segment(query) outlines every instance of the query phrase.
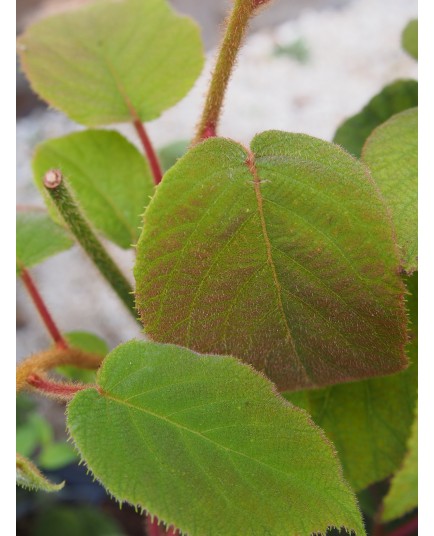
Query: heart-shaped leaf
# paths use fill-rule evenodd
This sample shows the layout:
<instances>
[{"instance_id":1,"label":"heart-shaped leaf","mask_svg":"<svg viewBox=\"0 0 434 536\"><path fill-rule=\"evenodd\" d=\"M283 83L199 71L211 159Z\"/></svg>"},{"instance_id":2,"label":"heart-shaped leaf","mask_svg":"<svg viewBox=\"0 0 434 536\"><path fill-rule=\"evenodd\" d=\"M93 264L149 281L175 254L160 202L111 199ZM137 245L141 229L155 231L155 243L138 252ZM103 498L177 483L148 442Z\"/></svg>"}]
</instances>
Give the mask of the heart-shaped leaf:
<instances>
[{"instance_id":1,"label":"heart-shaped leaf","mask_svg":"<svg viewBox=\"0 0 434 536\"><path fill-rule=\"evenodd\" d=\"M202 69L203 55L199 29L193 21L172 11L165 0L107 0L93 3L73 12L62 13L32 25L19 40L19 50L22 66L34 89L41 97L76 121L89 126L96 126L139 119L145 121L158 117L161 112L178 102L190 89Z\"/></svg>"},{"instance_id":2,"label":"heart-shaped leaf","mask_svg":"<svg viewBox=\"0 0 434 536\"><path fill-rule=\"evenodd\" d=\"M414 80L398 80L384 87L379 94L375 95L361 111L361 112L347 119L337 130L333 141L342 146L355 156L360 157L364 143L374 129L395 114L418 105L418 83Z\"/></svg>"},{"instance_id":3,"label":"heart-shaped leaf","mask_svg":"<svg viewBox=\"0 0 434 536\"><path fill-rule=\"evenodd\" d=\"M41 262L47 258L55 254L68 249L73 245L73 241L69 233L60 226L55 224L44 211L36 210L26 210L17 213L16 222L16 255L17 273L19 274L23 267L31 267Z\"/></svg>"},{"instance_id":4,"label":"heart-shaped leaf","mask_svg":"<svg viewBox=\"0 0 434 536\"><path fill-rule=\"evenodd\" d=\"M137 304L147 335L157 341L179 344L204 353L230 354L247 361L266 373L282 390L325 385L395 372L405 367L406 319L403 304L404 286L398 274L398 255L388 214L366 167L337 146L305 135L270 131L259 135L253 140L252 153L229 139L210 139L195 147L169 170L145 213L143 231L138 244L135 271Z\"/></svg>"},{"instance_id":5,"label":"heart-shaped leaf","mask_svg":"<svg viewBox=\"0 0 434 536\"><path fill-rule=\"evenodd\" d=\"M137 242L142 214L153 193L154 187L148 164L136 148L117 132L102 130L88 130L74 133L63 137L49 140L38 146L33 162L34 180L44 196L54 218L59 219L57 211L43 185L43 179L46 172L51 168L59 169L68 180L87 218L103 233L114 242L126 249Z\"/></svg>"},{"instance_id":6,"label":"heart-shaped leaf","mask_svg":"<svg viewBox=\"0 0 434 536\"><path fill-rule=\"evenodd\" d=\"M417 381L418 377L417 356L418 349L417 330L417 272L409 278L408 287L411 294L407 302L410 314L410 342L406 351L412 364L405 371L385 377L338 385L323 389L284 394L285 398L309 412L313 419L325 432L337 449L345 476L355 490L360 490L375 482L382 480L394 473L401 465L407 449L406 445L414 418L414 406L417 400Z\"/></svg>"},{"instance_id":7,"label":"heart-shaped leaf","mask_svg":"<svg viewBox=\"0 0 434 536\"><path fill-rule=\"evenodd\" d=\"M94 474L118 500L136 504L192 536L212 533L233 536L244 534L271 534L275 535L325 533L328 526L346 527L360 535L365 533L352 491L342 479L340 467L332 446L304 411L297 409L275 393L273 385L261 375L230 357L199 355L178 346L132 341L117 348L107 356L98 374L98 388L80 391L68 406L68 428L82 456Z\"/></svg>"},{"instance_id":8,"label":"heart-shaped leaf","mask_svg":"<svg viewBox=\"0 0 434 536\"><path fill-rule=\"evenodd\" d=\"M416 107L393 116L374 131L363 146L362 158L369 167L373 176L392 211L392 215L396 230L398 243L401 247L403 268L408 274L417 269L418 217L417 203L418 197L418 113Z\"/></svg>"}]
</instances>

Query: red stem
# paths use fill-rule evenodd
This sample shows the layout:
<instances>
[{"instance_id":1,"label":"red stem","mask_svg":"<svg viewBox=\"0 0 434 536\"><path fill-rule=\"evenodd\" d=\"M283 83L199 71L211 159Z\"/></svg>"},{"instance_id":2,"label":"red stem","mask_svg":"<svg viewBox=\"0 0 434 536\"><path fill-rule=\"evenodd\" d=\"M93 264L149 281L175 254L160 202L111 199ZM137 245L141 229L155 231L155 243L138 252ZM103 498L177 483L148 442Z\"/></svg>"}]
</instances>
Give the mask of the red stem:
<instances>
[{"instance_id":1,"label":"red stem","mask_svg":"<svg viewBox=\"0 0 434 536\"><path fill-rule=\"evenodd\" d=\"M21 277L24 284L47 329L56 345L60 349L67 349L69 346L57 327L43 300L28 271L24 267L21 270Z\"/></svg>"},{"instance_id":2,"label":"red stem","mask_svg":"<svg viewBox=\"0 0 434 536\"><path fill-rule=\"evenodd\" d=\"M151 521L151 517L149 514L146 518L146 532L147 536L179 536L178 530L172 527L171 527L166 531L164 527L159 525L159 519L155 516L153 517L153 521Z\"/></svg>"},{"instance_id":3,"label":"red stem","mask_svg":"<svg viewBox=\"0 0 434 536\"><path fill-rule=\"evenodd\" d=\"M402 525L398 527L388 534L388 536L412 536L416 534L417 534L418 526L418 517L416 516L407 522Z\"/></svg>"},{"instance_id":4,"label":"red stem","mask_svg":"<svg viewBox=\"0 0 434 536\"><path fill-rule=\"evenodd\" d=\"M30 374L27 379L27 383L37 389L44 392L46 394L66 400L70 399L79 391L84 389L90 386L80 385L76 385L58 382L54 382L40 376L36 374Z\"/></svg>"},{"instance_id":5,"label":"red stem","mask_svg":"<svg viewBox=\"0 0 434 536\"><path fill-rule=\"evenodd\" d=\"M135 128L140 139L149 162L153 176L155 185L157 185L161 182L162 176L162 172L160 164L156 153L145 129L143 123L139 119L135 119L133 122Z\"/></svg>"},{"instance_id":6,"label":"red stem","mask_svg":"<svg viewBox=\"0 0 434 536\"><path fill-rule=\"evenodd\" d=\"M147 514L146 523L146 532L147 536L161 536L158 517L154 516L153 521L151 521L151 516Z\"/></svg>"}]
</instances>

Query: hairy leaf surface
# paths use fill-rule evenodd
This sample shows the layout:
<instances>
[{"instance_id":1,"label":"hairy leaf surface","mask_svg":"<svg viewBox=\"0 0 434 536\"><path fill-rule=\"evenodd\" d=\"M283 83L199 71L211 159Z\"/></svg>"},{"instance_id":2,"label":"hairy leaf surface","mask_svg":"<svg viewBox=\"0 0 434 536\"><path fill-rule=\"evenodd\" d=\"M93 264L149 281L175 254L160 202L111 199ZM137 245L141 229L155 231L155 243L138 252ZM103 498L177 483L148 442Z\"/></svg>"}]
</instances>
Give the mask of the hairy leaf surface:
<instances>
[{"instance_id":1,"label":"hairy leaf surface","mask_svg":"<svg viewBox=\"0 0 434 536\"><path fill-rule=\"evenodd\" d=\"M41 262L47 258L55 254L68 249L73 245L73 241L68 232L58 225L55 224L45 212L37 210L30 210L17 212L16 223L16 250L17 272L18 274L23 267L31 267Z\"/></svg>"},{"instance_id":2,"label":"hairy leaf surface","mask_svg":"<svg viewBox=\"0 0 434 536\"><path fill-rule=\"evenodd\" d=\"M87 218L103 233L114 242L126 249L137 242L141 217L154 189L153 182L147 162L135 147L117 132L102 130L88 130L49 140L38 146L33 162L34 179L43 194L54 218L59 219L58 213L43 186L43 178L48 169L59 169L68 180Z\"/></svg>"},{"instance_id":3,"label":"hairy leaf surface","mask_svg":"<svg viewBox=\"0 0 434 536\"><path fill-rule=\"evenodd\" d=\"M16 458L16 484L27 489L51 492L58 491L64 487L64 482L57 484L50 482L31 461L17 453Z\"/></svg>"},{"instance_id":4,"label":"hairy leaf surface","mask_svg":"<svg viewBox=\"0 0 434 536\"><path fill-rule=\"evenodd\" d=\"M325 432L337 449L344 471L344 475L354 489L360 490L375 482L382 480L396 471L400 466L407 450L406 444L414 418L414 408L417 398L417 354L418 350L417 337L417 272L408 279L408 288L411 295L407 301L410 314L410 342L406 350L411 362L410 368L397 374L381 378L377 378L315 390L284 394L285 398L309 412L313 419Z\"/></svg>"},{"instance_id":5,"label":"hairy leaf surface","mask_svg":"<svg viewBox=\"0 0 434 536\"><path fill-rule=\"evenodd\" d=\"M254 365L283 389L320 386L394 372L405 367L404 344L406 339L403 300L404 287L398 275L398 260L390 220L366 167L335 145L304 135L271 131L258 135L253 141L251 153L230 139L212 139L201 143L183 157L166 174L144 216L144 228L138 244L135 270L137 303L146 332L153 340L178 344L201 352L233 355Z\"/></svg>"},{"instance_id":6,"label":"hairy leaf surface","mask_svg":"<svg viewBox=\"0 0 434 536\"><path fill-rule=\"evenodd\" d=\"M337 130L333 141L342 146L355 156L360 157L364 143L374 129L395 114L418 105L418 83L414 80L398 80L384 87L379 94L375 95L362 110L362 111L346 120Z\"/></svg>"},{"instance_id":7,"label":"hairy leaf surface","mask_svg":"<svg viewBox=\"0 0 434 536\"><path fill-rule=\"evenodd\" d=\"M383 521L390 521L400 517L417 507L418 503L418 430L417 409L408 444L408 450L401 468L394 476L391 482L391 486L387 495L384 500Z\"/></svg>"},{"instance_id":8,"label":"hairy leaf surface","mask_svg":"<svg viewBox=\"0 0 434 536\"><path fill-rule=\"evenodd\" d=\"M413 18L406 26L403 32L402 37L402 46L413 58L418 59L418 20Z\"/></svg>"},{"instance_id":9,"label":"hairy leaf surface","mask_svg":"<svg viewBox=\"0 0 434 536\"><path fill-rule=\"evenodd\" d=\"M199 29L192 20L175 14L164 0L109 0L92 3L76 11L59 14L32 25L19 40L19 50L22 66L35 91L50 104L66 113L71 119L88 126L96 126L139 119L145 122L158 117L161 112L178 102L190 89L202 69L203 55Z\"/></svg>"},{"instance_id":10,"label":"hairy leaf surface","mask_svg":"<svg viewBox=\"0 0 434 536\"><path fill-rule=\"evenodd\" d=\"M79 392L68 406L68 428L81 454L94 474L116 498L141 506L168 524L172 524L192 536L206 534L231 536L261 534L275 535L324 533L329 525L342 526L364 535L363 526L352 491L342 479L340 467L333 448L306 413L291 405L275 393L271 382L231 357L204 356L176 346L132 341L117 348L109 354L98 374L98 388Z\"/></svg>"},{"instance_id":11,"label":"hairy leaf surface","mask_svg":"<svg viewBox=\"0 0 434 536\"><path fill-rule=\"evenodd\" d=\"M396 230L398 243L401 247L403 269L409 274L417 269L418 219L417 203L418 199L418 116L417 107L395 115L373 132L366 142L363 149L362 158L369 167L373 176L392 211L392 215Z\"/></svg>"}]
</instances>

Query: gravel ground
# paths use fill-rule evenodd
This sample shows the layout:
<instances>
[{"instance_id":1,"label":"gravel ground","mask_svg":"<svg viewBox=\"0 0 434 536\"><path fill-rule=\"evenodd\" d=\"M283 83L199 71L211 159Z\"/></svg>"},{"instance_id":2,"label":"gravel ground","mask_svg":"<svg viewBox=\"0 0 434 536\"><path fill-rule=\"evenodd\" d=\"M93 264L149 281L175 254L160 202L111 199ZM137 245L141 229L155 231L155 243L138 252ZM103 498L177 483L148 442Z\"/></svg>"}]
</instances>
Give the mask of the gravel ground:
<instances>
[{"instance_id":1,"label":"gravel ground","mask_svg":"<svg viewBox=\"0 0 434 536\"><path fill-rule=\"evenodd\" d=\"M354 0L340 9L306 10L296 19L259 32L248 38L241 54L228 93L220 130L221 134L248 144L257 131L277 129L304 133L330 140L340 122L357 111L387 83L399 78L417 78L417 64L400 49L401 31L410 18L417 16L417 0ZM89 330L105 338L111 346L140 335L139 328L81 251L75 247L69 251L54 257L32 270L35 280L62 330ZM19 121L17 128L17 203L42 205L42 201L31 181L31 155L36 144L45 139L62 135L79 128L55 110L38 110ZM206 88L212 63L210 58L202 75L189 95L176 106L148 125L149 134L157 146L192 136ZM17 306L19 335L17 345L18 359L48 346L49 340L26 294L18 281ZM110 249L127 273L131 273L133 254L110 245ZM134 132L128 124L116 127L136 143ZM275 50L290 46L297 50L291 54L277 54Z\"/></svg>"}]
</instances>

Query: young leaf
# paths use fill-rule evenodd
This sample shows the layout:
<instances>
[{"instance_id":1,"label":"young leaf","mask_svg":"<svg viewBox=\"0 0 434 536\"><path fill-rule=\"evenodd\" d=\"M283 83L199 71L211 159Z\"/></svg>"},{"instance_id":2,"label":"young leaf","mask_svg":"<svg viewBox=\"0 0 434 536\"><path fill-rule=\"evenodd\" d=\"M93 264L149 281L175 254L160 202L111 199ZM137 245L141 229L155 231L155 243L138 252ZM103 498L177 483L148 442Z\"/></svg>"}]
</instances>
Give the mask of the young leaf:
<instances>
[{"instance_id":1,"label":"young leaf","mask_svg":"<svg viewBox=\"0 0 434 536\"><path fill-rule=\"evenodd\" d=\"M28 268L37 264L49 257L57 253L68 249L74 244L68 232L61 227L57 225L43 212L36 211L18 211L16 222L16 249L17 273L19 274L23 266Z\"/></svg>"},{"instance_id":2,"label":"young leaf","mask_svg":"<svg viewBox=\"0 0 434 536\"><path fill-rule=\"evenodd\" d=\"M414 80L398 80L384 87L380 93L374 96L362 110L362 111L346 120L337 130L333 141L343 147L355 156L360 157L364 143L374 129L395 114L418 105L418 83Z\"/></svg>"},{"instance_id":3,"label":"young leaf","mask_svg":"<svg viewBox=\"0 0 434 536\"><path fill-rule=\"evenodd\" d=\"M418 59L418 20L413 18L406 26L403 32L402 37L402 46L413 58Z\"/></svg>"},{"instance_id":4,"label":"young leaf","mask_svg":"<svg viewBox=\"0 0 434 536\"><path fill-rule=\"evenodd\" d=\"M200 73L203 63L203 55L199 29L194 22L173 12L164 0L125 0L93 3L75 11L60 14L32 25L19 40L19 50L22 66L34 90L51 105L61 110L74 120L88 126L96 126L139 119L143 121L154 119L185 96Z\"/></svg>"},{"instance_id":5,"label":"young leaf","mask_svg":"<svg viewBox=\"0 0 434 536\"><path fill-rule=\"evenodd\" d=\"M16 483L20 486L29 489L50 492L58 491L63 488L64 482L59 484L55 484L46 479L33 463L29 460L21 455L17 454L16 461Z\"/></svg>"},{"instance_id":6,"label":"young leaf","mask_svg":"<svg viewBox=\"0 0 434 536\"><path fill-rule=\"evenodd\" d=\"M54 218L60 219L42 183L47 170L54 168L59 169L68 180L83 211L96 228L121 247L128 248L137 242L141 220L144 209L153 193L154 187L148 164L136 148L117 132L102 130L88 130L74 133L60 138L49 140L38 146L33 162L34 179L44 196Z\"/></svg>"},{"instance_id":7,"label":"young leaf","mask_svg":"<svg viewBox=\"0 0 434 536\"><path fill-rule=\"evenodd\" d=\"M275 393L272 384L261 375L230 357L206 356L172 345L131 341L118 347L107 356L98 374L98 389L81 390L69 404L67 413L69 430L82 456L94 474L118 500L136 504L192 536L213 532L227 536L246 534L270 534L274 535L324 533L328 526L344 526L360 535L365 533L352 491L342 479L340 467L332 446L304 412L287 403Z\"/></svg>"},{"instance_id":8,"label":"young leaf","mask_svg":"<svg viewBox=\"0 0 434 536\"><path fill-rule=\"evenodd\" d=\"M384 500L384 508L382 517L384 521L388 522L400 517L417 507L418 503L418 432L417 409L408 444L408 450L401 469L395 474L392 480L390 489Z\"/></svg>"},{"instance_id":9,"label":"young leaf","mask_svg":"<svg viewBox=\"0 0 434 536\"><path fill-rule=\"evenodd\" d=\"M391 475L401 464L406 451L406 444L414 417L413 409L417 399L417 272L408 280L408 287L411 295L408 301L411 322L410 343L407 348L407 353L412 363L408 369L397 374L381 378L377 378L315 390L284 394L285 398L309 412L316 424L322 428L336 447L346 478L355 490L360 490Z\"/></svg>"},{"instance_id":10,"label":"young leaf","mask_svg":"<svg viewBox=\"0 0 434 536\"><path fill-rule=\"evenodd\" d=\"M406 320L403 305L404 288L398 273L398 256L387 212L366 167L335 145L305 135L271 131L258 135L253 142L253 155L235 142L224 139L210 139L196 146L169 170L145 213L143 231L138 244L135 271L137 304L147 335L157 341L179 344L204 353L230 354L247 361L266 373L282 390L320 386L394 372L407 366L404 351Z\"/></svg>"},{"instance_id":11,"label":"young leaf","mask_svg":"<svg viewBox=\"0 0 434 536\"><path fill-rule=\"evenodd\" d=\"M418 183L418 122L417 107L395 115L373 132L366 142L363 148L362 158L369 167L373 176L392 211L392 216L396 229L398 243L401 247L402 264L405 271L410 274L417 269L417 244L418 222L417 209Z\"/></svg>"}]
</instances>

